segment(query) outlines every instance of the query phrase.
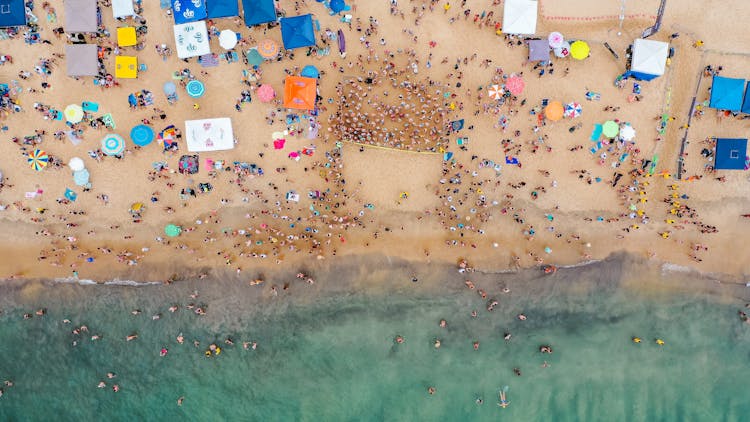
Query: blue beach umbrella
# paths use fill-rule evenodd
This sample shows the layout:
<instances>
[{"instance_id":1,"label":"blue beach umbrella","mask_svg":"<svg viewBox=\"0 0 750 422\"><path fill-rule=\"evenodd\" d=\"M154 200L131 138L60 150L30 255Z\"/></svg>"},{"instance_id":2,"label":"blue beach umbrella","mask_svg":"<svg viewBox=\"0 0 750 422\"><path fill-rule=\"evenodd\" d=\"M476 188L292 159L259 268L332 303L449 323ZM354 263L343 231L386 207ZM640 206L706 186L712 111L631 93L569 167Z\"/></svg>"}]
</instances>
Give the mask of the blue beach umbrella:
<instances>
[{"instance_id":1,"label":"blue beach umbrella","mask_svg":"<svg viewBox=\"0 0 750 422\"><path fill-rule=\"evenodd\" d=\"M334 14L337 14L342 11L346 8L346 5L344 0L331 0L330 3L330 8Z\"/></svg>"},{"instance_id":2,"label":"blue beach umbrella","mask_svg":"<svg viewBox=\"0 0 750 422\"><path fill-rule=\"evenodd\" d=\"M260 54L256 48L251 48L246 54L247 61L250 66L258 66L263 63L264 59Z\"/></svg>"},{"instance_id":3,"label":"blue beach umbrella","mask_svg":"<svg viewBox=\"0 0 750 422\"><path fill-rule=\"evenodd\" d=\"M78 186L85 186L89 184L90 176L88 170L84 168L84 169L77 171L76 170L73 174L74 183Z\"/></svg>"},{"instance_id":4,"label":"blue beach umbrella","mask_svg":"<svg viewBox=\"0 0 750 422\"><path fill-rule=\"evenodd\" d=\"M302 70L300 74L301 76L305 77L314 78L318 78L319 76L319 72L317 68L315 66L311 65L306 65Z\"/></svg>"},{"instance_id":5,"label":"blue beach umbrella","mask_svg":"<svg viewBox=\"0 0 750 422\"><path fill-rule=\"evenodd\" d=\"M192 80L186 84L186 89L189 96L195 98L199 98L203 96L205 92L205 87L203 83L197 80Z\"/></svg>"},{"instance_id":6,"label":"blue beach umbrella","mask_svg":"<svg viewBox=\"0 0 750 422\"><path fill-rule=\"evenodd\" d=\"M145 146L151 143L154 139L155 135L153 129L146 125L138 125L133 127L130 133L131 139L135 145L140 146Z\"/></svg>"},{"instance_id":7,"label":"blue beach umbrella","mask_svg":"<svg viewBox=\"0 0 750 422\"><path fill-rule=\"evenodd\" d=\"M66 190L64 194L65 198L71 201L76 201L77 197L77 196L76 192L68 188L66 188Z\"/></svg>"},{"instance_id":8,"label":"blue beach umbrella","mask_svg":"<svg viewBox=\"0 0 750 422\"><path fill-rule=\"evenodd\" d=\"M109 134L102 139L102 152L107 155L116 155L120 154L124 151L125 143L124 139L120 136L116 134Z\"/></svg>"},{"instance_id":9,"label":"blue beach umbrella","mask_svg":"<svg viewBox=\"0 0 750 422\"><path fill-rule=\"evenodd\" d=\"M163 90L165 95L172 95L176 93L176 86L174 82L168 81L163 86Z\"/></svg>"}]
</instances>

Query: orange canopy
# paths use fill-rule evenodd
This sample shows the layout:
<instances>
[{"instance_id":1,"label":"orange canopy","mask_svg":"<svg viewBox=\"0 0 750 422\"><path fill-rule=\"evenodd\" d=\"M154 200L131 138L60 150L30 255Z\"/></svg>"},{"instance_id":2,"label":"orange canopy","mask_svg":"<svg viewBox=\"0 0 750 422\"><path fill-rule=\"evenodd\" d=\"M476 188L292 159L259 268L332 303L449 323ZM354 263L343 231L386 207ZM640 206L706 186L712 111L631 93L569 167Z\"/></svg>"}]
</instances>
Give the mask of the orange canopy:
<instances>
[{"instance_id":1,"label":"orange canopy","mask_svg":"<svg viewBox=\"0 0 750 422\"><path fill-rule=\"evenodd\" d=\"M544 111L545 117L551 121L555 121L559 120L563 117L564 109L563 104L559 101L551 101L546 107Z\"/></svg>"},{"instance_id":2,"label":"orange canopy","mask_svg":"<svg viewBox=\"0 0 750 422\"><path fill-rule=\"evenodd\" d=\"M315 107L316 93L316 79L296 76L288 76L285 81L284 96L284 107L305 110L313 110Z\"/></svg>"}]
</instances>

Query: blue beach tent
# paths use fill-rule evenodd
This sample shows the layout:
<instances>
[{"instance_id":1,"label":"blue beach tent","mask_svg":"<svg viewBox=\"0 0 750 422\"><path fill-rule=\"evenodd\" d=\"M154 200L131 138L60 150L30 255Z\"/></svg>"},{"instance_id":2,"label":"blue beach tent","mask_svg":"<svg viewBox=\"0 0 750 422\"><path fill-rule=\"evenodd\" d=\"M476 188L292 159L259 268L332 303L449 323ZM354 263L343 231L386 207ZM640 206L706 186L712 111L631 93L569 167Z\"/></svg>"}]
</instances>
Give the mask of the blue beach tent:
<instances>
[{"instance_id":1,"label":"blue beach tent","mask_svg":"<svg viewBox=\"0 0 750 422\"><path fill-rule=\"evenodd\" d=\"M745 94L741 110L742 113L750 114L750 89L747 89L745 93Z\"/></svg>"},{"instance_id":2,"label":"blue beach tent","mask_svg":"<svg viewBox=\"0 0 750 422\"><path fill-rule=\"evenodd\" d=\"M215 18L219 18L239 16L239 11L238 0L206 0L206 10L208 19Z\"/></svg>"},{"instance_id":3,"label":"blue beach tent","mask_svg":"<svg viewBox=\"0 0 750 422\"><path fill-rule=\"evenodd\" d=\"M275 9L274 0L242 0L243 5L244 19L246 26L252 26L275 21L277 17Z\"/></svg>"},{"instance_id":4,"label":"blue beach tent","mask_svg":"<svg viewBox=\"0 0 750 422\"><path fill-rule=\"evenodd\" d=\"M24 0L0 0L0 27L10 27L27 25L26 18Z\"/></svg>"},{"instance_id":5,"label":"blue beach tent","mask_svg":"<svg viewBox=\"0 0 750 422\"><path fill-rule=\"evenodd\" d=\"M206 5L205 1L200 0L196 1L186 0L172 0L172 6L175 24L181 24L205 19L207 16Z\"/></svg>"},{"instance_id":6,"label":"blue beach tent","mask_svg":"<svg viewBox=\"0 0 750 422\"><path fill-rule=\"evenodd\" d=\"M714 76L711 90L710 103L710 107L712 108L737 112L741 110L743 102L743 96L745 89L745 80L718 76Z\"/></svg>"},{"instance_id":7,"label":"blue beach tent","mask_svg":"<svg viewBox=\"0 0 750 422\"><path fill-rule=\"evenodd\" d=\"M308 14L280 19L281 25L282 40L285 49L291 49L315 46L315 36L313 26L312 14Z\"/></svg>"},{"instance_id":8,"label":"blue beach tent","mask_svg":"<svg viewBox=\"0 0 750 422\"><path fill-rule=\"evenodd\" d=\"M718 138L716 144L715 163L714 168L724 170L743 170L745 167L747 152L747 139L738 139Z\"/></svg>"}]
</instances>

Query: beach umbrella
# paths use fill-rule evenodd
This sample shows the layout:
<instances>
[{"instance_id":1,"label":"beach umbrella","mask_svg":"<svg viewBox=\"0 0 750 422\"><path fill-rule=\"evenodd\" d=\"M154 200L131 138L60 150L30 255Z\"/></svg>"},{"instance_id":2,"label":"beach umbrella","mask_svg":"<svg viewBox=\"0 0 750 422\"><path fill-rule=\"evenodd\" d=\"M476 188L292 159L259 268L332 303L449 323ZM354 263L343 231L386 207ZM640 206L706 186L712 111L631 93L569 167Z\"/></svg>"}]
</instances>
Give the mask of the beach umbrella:
<instances>
[{"instance_id":1,"label":"beach umbrella","mask_svg":"<svg viewBox=\"0 0 750 422\"><path fill-rule=\"evenodd\" d=\"M124 139L119 135L115 134L108 134L103 138L101 142L102 146L102 151L104 154L112 156L121 154L124 151L125 143Z\"/></svg>"},{"instance_id":2,"label":"beach umbrella","mask_svg":"<svg viewBox=\"0 0 750 422\"><path fill-rule=\"evenodd\" d=\"M570 54L570 43L566 41L564 42L563 42L561 46L553 49L554 55L559 58L564 58L569 56Z\"/></svg>"},{"instance_id":3,"label":"beach umbrella","mask_svg":"<svg viewBox=\"0 0 750 422\"><path fill-rule=\"evenodd\" d=\"M31 168L37 171L41 171L42 169L46 167L49 161L49 156L45 151L38 149L33 150L35 151L30 152L27 158L27 161Z\"/></svg>"},{"instance_id":4,"label":"beach umbrella","mask_svg":"<svg viewBox=\"0 0 750 422\"><path fill-rule=\"evenodd\" d=\"M577 117L581 114L582 110L581 104L577 102L572 102L567 104L566 103L565 109L564 116L569 118L573 118Z\"/></svg>"},{"instance_id":5,"label":"beach umbrella","mask_svg":"<svg viewBox=\"0 0 750 422\"><path fill-rule=\"evenodd\" d=\"M189 96L195 98L199 98L203 96L205 92L205 87L203 83L197 80L192 80L186 84L186 89Z\"/></svg>"},{"instance_id":6,"label":"beach umbrella","mask_svg":"<svg viewBox=\"0 0 750 422\"><path fill-rule=\"evenodd\" d=\"M329 6L331 10L334 14L338 14L346 8L346 5L344 0L331 0L329 4Z\"/></svg>"},{"instance_id":7,"label":"beach umbrella","mask_svg":"<svg viewBox=\"0 0 750 422\"><path fill-rule=\"evenodd\" d=\"M85 186L89 184L90 176L89 171L84 168L84 169L77 171L76 170L73 174L73 178L74 182L77 186Z\"/></svg>"},{"instance_id":8,"label":"beach umbrella","mask_svg":"<svg viewBox=\"0 0 750 422\"><path fill-rule=\"evenodd\" d=\"M492 85L488 91L488 95L491 99L495 100L499 100L501 99L503 95L503 91L499 85L495 84L496 85Z\"/></svg>"},{"instance_id":9,"label":"beach umbrella","mask_svg":"<svg viewBox=\"0 0 750 422\"><path fill-rule=\"evenodd\" d=\"M254 66L259 66L264 60L264 59L260 54L256 48L252 48L246 52L246 57L249 65Z\"/></svg>"},{"instance_id":10,"label":"beach umbrella","mask_svg":"<svg viewBox=\"0 0 750 422\"><path fill-rule=\"evenodd\" d=\"M525 81L519 76L511 76L506 80L505 87L510 93L514 95L518 95L522 93L525 86Z\"/></svg>"},{"instance_id":11,"label":"beach umbrella","mask_svg":"<svg viewBox=\"0 0 750 422\"><path fill-rule=\"evenodd\" d=\"M164 82L163 89L164 94L168 96L173 95L176 93L176 84L173 82L169 81L165 83Z\"/></svg>"},{"instance_id":12,"label":"beach umbrella","mask_svg":"<svg viewBox=\"0 0 750 422\"><path fill-rule=\"evenodd\" d=\"M273 59L278 55L279 51L279 47L277 43L273 40L269 39L265 39L260 41L257 47L257 51L263 58L268 59Z\"/></svg>"},{"instance_id":13,"label":"beach umbrella","mask_svg":"<svg viewBox=\"0 0 750 422\"><path fill-rule=\"evenodd\" d=\"M152 128L146 125L138 125L133 127L130 133L131 139L135 145L140 146L145 146L149 144L153 141L155 136L154 132Z\"/></svg>"},{"instance_id":14,"label":"beach umbrella","mask_svg":"<svg viewBox=\"0 0 750 422\"><path fill-rule=\"evenodd\" d=\"M234 31L227 29L220 31L219 38L219 43L221 47L227 50L231 50L236 46L238 41L236 33Z\"/></svg>"},{"instance_id":15,"label":"beach umbrella","mask_svg":"<svg viewBox=\"0 0 750 422\"><path fill-rule=\"evenodd\" d=\"M76 201L77 197L77 196L76 192L68 188L67 187L64 193L65 198L71 201Z\"/></svg>"},{"instance_id":16,"label":"beach umbrella","mask_svg":"<svg viewBox=\"0 0 750 422\"><path fill-rule=\"evenodd\" d=\"M546 118L551 121L556 121L560 120L563 116L564 112L564 107L560 101L552 101L545 107L544 112Z\"/></svg>"},{"instance_id":17,"label":"beach umbrella","mask_svg":"<svg viewBox=\"0 0 750 422\"><path fill-rule=\"evenodd\" d=\"M260 101L265 103L269 102L275 98L276 94L274 90L271 85L267 84L263 84L255 91Z\"/></svg>"},{"instance_id":18,"label":"beach umbrella","mask_svg":"<svg viewBox=\"0 0 750 422\"><path fill-rule=\"evenodd\" d=\"M621 138L626 141L630 141L635 137L636 133L636 132L632 126L628 124L626 124L621 128L619 133L620 137Z\"/></svg>"},{"instance_id":19,"label":"beach umbrella","mask_svg":"<svg viewBox=\"0 0 750 422\"><path fill-rule=\"evenodd\" d=\"M68 164L69 168L74 172L79 171L84 169L85 167L84 161L80 158L78 157L74 157L72 158L71 158Z\"/></svg>"},{"instance_id":20,"label":"beach umbrella","mask_svg":"<svg viewBox=\"0 0 750 422\"><path fill-rule=\"evenodd\" d=\"M174 237L178 236L181 232L182 229L178 226L173 224L168 224L165 228L164 230L165 234L169 237Z\"/></svg>"},{"instance_id":21,"label":"beach umbrella","mask_svg":"<svg viewBox=\"0 0 750 422\"><path fill-rule=\"evenodd\" d=\"M81 121L84 117L84 113L83 109L80 105L76 104L69 104L64 110L64 116L68 122L73 123L77 123Z\"/></svg>"},{"instance_id":22,"label":"beach umbrella","mask_svg":"<svg viewBox=\"0 0 750 422\"><path fill-rule=\"evenodd\" d=\"M549 46L554 49L562 47L564 42L564 38L562 34L558 32L553 32L548 36Z\"/></svg>"},{"instance_id":23,"label":"beach umbrella","mask_svg":"<svg viewBox=\"0 0 750 422\"><path fill-rule=\"evenodd\" d=\"M613 138L618 135L619 129L619 125L615 122L611 120L605 122L602 126L602 132L605 137L609 138Z\"/></svg>"},{"instance_id":24,"label":"beach umbrella","mask_svg":"<svg viewBox=\"0 0 750 422\"><path fill-rule=\"evenodd\" d=\"M319 76L319 72L317 68L315 66L311 65L306 65L302 70L300 74L300 76L312 78L318 78Z\"/></svg>"},{"instance_id":25,"label":"beach umbrella","mask_svg":"<svg viewBox=\"0 0 750 422\"><path fill-rule=\"evenodd\" d=\"M571 44L570 51L570 55L575 59L579 60L583 60L588 57L590 52L590 48L588 44L584 41L578 40Z\"/></svg>"}]
</instances>

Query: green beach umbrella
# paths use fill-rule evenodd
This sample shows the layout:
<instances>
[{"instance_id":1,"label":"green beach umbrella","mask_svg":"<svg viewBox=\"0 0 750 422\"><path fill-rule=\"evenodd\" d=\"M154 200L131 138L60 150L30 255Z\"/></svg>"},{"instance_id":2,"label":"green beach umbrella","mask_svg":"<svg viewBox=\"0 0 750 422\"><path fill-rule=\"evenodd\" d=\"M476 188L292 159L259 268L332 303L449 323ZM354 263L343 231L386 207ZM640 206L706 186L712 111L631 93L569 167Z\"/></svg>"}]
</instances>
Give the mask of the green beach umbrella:
<instances>
[{"instance_id":1,"label":"green beach umbrella","mask_svg":"<svg viewBox=\"0 0 750 422\"><path fill-rule=\"evenodd\" d=\"M602 127L602 133L608 138L614 138L619 132L619 126L615 121L609 120L604 123Z\"/></svg>"},{"instance_id":2,"label":"green beach umbrella","mask_svg":"<svg viewBox=\"0 0 750 422\"><path fill-rule=\"evenodd\" d=\"M181 228L180 227L173 224L166 225L164 230L166 235L170 237L174 237L178 236L181 232Z\"/></svg>"}]
</instances>

